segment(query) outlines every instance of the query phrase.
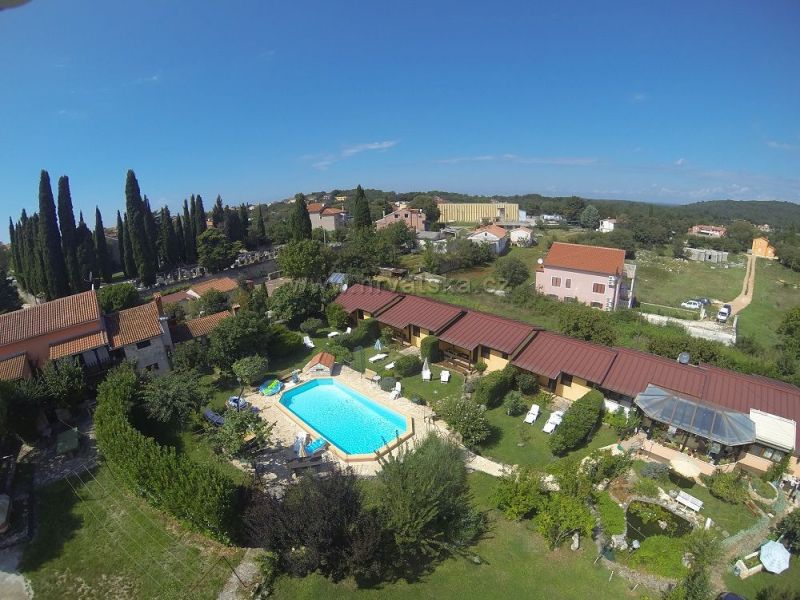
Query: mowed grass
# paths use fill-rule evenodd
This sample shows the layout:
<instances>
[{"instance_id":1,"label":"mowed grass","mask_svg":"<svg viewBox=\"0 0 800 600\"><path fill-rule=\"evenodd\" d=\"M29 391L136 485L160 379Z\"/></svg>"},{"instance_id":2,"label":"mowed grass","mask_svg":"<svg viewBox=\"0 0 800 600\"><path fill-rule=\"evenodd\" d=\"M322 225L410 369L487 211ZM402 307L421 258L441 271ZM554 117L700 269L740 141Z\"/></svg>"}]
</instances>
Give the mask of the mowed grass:
<instances>
[{"instance_id":1,"label":"mowed grass","mask_svg":"<svg viewBox=\"0 0 800 600\"><path fill-rule=\"evenodd\" d=\"M652 252L640 251L637 256L637 269L634 290L637 299L641 302L677 307L685 300L701 297L705 297L725 303L737 297L741 291L745 272L745 262L744 255L731 255L728 266L680 260L669 257L659 256Z\"/></svg>"},{"instance_id":2,"label":"mowed grass","mask_svg":"<svg viewBox=\"0 0 800 600\"><path fill-rule=\"evenodd\" d=\"M277 599L293 600L327 598L402 599L434 598L438 600L463 600L469 598L537 598L552 600L573 600L577 598L591 598L595 600L615 600L640 597L638 593L630 593L628 582L616 577L609 582L609 572L604 567L592 565L597 553L594 544L584 541L579 551L571 552L567 546L552 553L530 522L510 522L491 507L490 498L498 480L481 472L469 475L469 482L477 507L488 512L490 528L486 535L463 556L453 557L436 566L434 571L415 582L400 581L369 589L357 589L351 579L335 584L317 575L299 579L284 577L278 580L274 595ZM472 561L472 556L480 556L480 565Z\"/></svg>"},{"instance_id":3,"label":"mowed grass","mask_svg":"<svg viewBox=\"0 0 800 600\"><path fill-rule=\"evenodd\" d=\"M30 581L37 599L128 598L215 598L231 573L220 558L225 555L232 564L237 564L242 554L241 550L224 546L209 539L185 530L173 520L148 506L143 500L128 493L105 466L94 472L96 479L85 473L46 487L38 495L37 534L24 551L20 570Z\"/></svg>"},{"instance_id":4,"label":"mowed grass","mask_svg":"<svg viewBox=\"0 0 800 600\"><path fill-rule=\"evenodd\" d=\"M736 593L748 599L755 599L758 592L770 586L774 586L781 590L794 591L800 590L800 557L792 555L790 559L790 568L780 574L767 573L763 571L743 580L733 574L731 565L723 578L726 590Z\"/></svg>"},{"instance_id":5,"label":"mowed grass","mask_svg":"<svg viewBox=\"0 0 800 600\"><path fill-rule=\"evenodd\" d=\"M524 415L508 416L503 406L486 411L486 415L492 429L492 436L479 447L481 455L506 464L530 466L541 469L558 460L550 451L548 444L550 436L541 430L552 412L548 409L543 409L535 424L524 424ZM615 443L619 438L613 430L601 425L587 445L572 452L568 456L584 456L596 449ZM530 404L534 399L528 398Z\"/></svg>"},{"instance_id":6,"label":"mowed grass","mask_svg":"<svg viewBox=\"0 0 800 600\"><path fill-rule=\"evenodd\" d=\"M800 305L800 273L790 270L776 261L756 259L755 284L752 303L739 313L738 327L740 336L752 337L763 347L768 350L772 349L779 341L777 330L785 313L793 307Z\"/></svg>"}]
</instances>

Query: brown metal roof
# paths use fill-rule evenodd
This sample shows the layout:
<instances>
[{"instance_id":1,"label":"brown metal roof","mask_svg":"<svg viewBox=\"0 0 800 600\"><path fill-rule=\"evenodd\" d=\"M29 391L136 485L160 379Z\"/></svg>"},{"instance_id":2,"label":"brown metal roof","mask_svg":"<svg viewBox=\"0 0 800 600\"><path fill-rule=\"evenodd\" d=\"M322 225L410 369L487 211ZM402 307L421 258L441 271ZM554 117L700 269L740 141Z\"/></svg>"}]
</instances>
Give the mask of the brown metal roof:
<instances>
[{"instance_id":1,"label":"brown metal roof","mask_svg":"<svg viewBox=\"0 0 800 600\"><path fill-rule=\"evenodd\" d=\"M23 353L12 357L0 360L0 380L7 381L15 381L29 376L31 373L25 353Z\"/></svg>"},{"instance_id":2,"label":"brown metal roof","mask_svg":"<svg viewBox=\"0 0 800 600\"><path fill-rule=\"evenodd\" d=\"M85 351L107 345L108 343L105 331L97 331L50 345L49 352L49 358L52 360L75 355Z\"/></svg>"},{"instance_id":3,"label":"brown metal roof","mask_svg":"<svg viewBox=\"0 0 800 600\"><path fill-rule=\"evenodd\" d=\"M404 296L399 302L398 302L382 312L377 317L379 322L396 328L401 329L409 325L414 325L428 330L434 333L438 332L465 312L463 308L417 296Z\"/></svg>"},{"instance_id":4,"label":"brown metal roof","mask_svg":"<svg viewBox=\"0 0 800 600\"><path fill-rule=\"evenodd\" d=\"M112 347L116 348L146 340L162 335L157 306L153 301L146 304L109 314L106 318L108 338Z\"/></svg>"},{"instance_id":5,"label":"brown metal roof","mask_svg":"<svg viewBox=\"0 0 800 600\"><path fill-rule=\"evenodd\" d=\"M518 355L512 362L515 366L554 380L561 372L579 377L598 384L603 381L616 356L616 352L609 348L542 330L533 339Z\"/></svg>"},{"instance_id":6,"label":"brown metal roof","mask_svg":"<svg viewBox=\"0 0 800 600\"><path fill-rule=\"evenodd\" d=\"M628 396L633 397L644 391L649 383L694 398L702 398L705 379L704 372L698 367L691 365L683 365L674 360L624 348L615 348L617 357L602 384L603 388Z\"/></svg>"},{"instance_id":7,"label":"brown metal roof","mask_svg":"<svg viewBox=\"0 0 800 600\"><path fill-rule=\"evenodd\" d=\"M611 275L621 275L624 269L625 251L620 249L559 242L554 242L543 261L545 267L562 268Z\"/></svg>"},{"instance_id":8,"label":"brown metal roof","mask_svg":"<svg viewBox=\"0 0 800 600\"><path fill-rule=\"evenodd\" d=\"M0 315L0 346L7 345L92 321L99 321L101 314L95 291L91 290L85 292L61 298L25 309L15 311Z\"/></svg>"},{"instance_id":9,"label":"brown metal roof","mask_svg":"<svg viewBox=\"0 0 800 600\"><path fill-rule=\"evenodd\" d=\"M346 312L351 313L357 310L362 310L372 314L376 312L402 297L398 294L390 291L381 289L377 287L367 286L360 284L353 284L338 296L335 302L344 308Z\"/></svg>"},{"instance_id":10,"label":"brown metal roof","mask_svg":"<svg viewBox=\"0 0 800 600\"><path fill-rule=\"evenodd\" d=\"M510 354L516 350L535 329L533 326L509 319L471 310L442 332L439 336L441 340L467 350L471 351L479 345Z\"/></svg>"},{"instance_id":11,"label":"brown metal roof","mask_svg":"<svg viewBox=\"0 0 800 600\"><path fill-rule=\"evenodd\" d=\"M211 315L207 315L186 321L175 326L172 330L173 341L177 343L200 337L207 335L212 331L225 319L233 315L228 311L222 311Z\"/></svg>"}]
</instances>

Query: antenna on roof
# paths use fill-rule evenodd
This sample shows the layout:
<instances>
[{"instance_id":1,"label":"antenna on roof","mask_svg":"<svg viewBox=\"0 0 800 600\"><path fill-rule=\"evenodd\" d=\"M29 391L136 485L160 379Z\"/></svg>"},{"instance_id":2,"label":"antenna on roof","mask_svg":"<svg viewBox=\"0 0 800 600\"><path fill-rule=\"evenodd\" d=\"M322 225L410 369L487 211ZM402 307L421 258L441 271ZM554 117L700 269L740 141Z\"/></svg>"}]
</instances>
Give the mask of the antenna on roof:
<instances>
[{"instance_id":1,"label":"antenna on roof","mask_svg":"<svg viewBox=\"0 0 800 600\"><path fill-rule=\"evenodd\" d=\"M688 352L682 352L678 355L677 360L678 363L685 365L689 364L690 360L690 353Z\"/></svg>"}]
</instances>

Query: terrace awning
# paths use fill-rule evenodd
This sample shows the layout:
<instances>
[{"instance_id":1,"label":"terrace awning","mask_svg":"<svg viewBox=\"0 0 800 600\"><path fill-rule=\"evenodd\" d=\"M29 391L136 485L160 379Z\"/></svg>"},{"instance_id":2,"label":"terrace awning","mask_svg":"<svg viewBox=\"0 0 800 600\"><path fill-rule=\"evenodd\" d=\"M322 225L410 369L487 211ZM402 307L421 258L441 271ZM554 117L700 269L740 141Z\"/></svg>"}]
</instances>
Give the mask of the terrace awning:
<instances>
[{"instance_id":1,"label":"terrace awning","mask_svg":"<svg viewBox=\"0 0 800 600\"><path fill-rule=\"evenodd\" d=\"M637 395L634 401L646 415L652 419L716 442L729 446L745 445L755 442L755 425L748 415L679 396L674 392L649 384L644 392Z\"/></svg>"}]
</instances>

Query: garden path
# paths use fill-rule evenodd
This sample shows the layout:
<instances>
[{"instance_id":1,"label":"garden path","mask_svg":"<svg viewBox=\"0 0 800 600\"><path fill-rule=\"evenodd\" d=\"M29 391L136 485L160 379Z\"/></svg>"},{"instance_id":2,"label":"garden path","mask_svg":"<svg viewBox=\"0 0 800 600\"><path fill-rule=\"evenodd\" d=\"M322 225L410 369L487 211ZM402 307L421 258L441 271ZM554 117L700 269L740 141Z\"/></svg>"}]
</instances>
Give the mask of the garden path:
<instances>
[{"instance_id":1,"label":"garden path","mask_svg":"<svg viewBox=\"0 0 800 600\"><path fill-rule=\"evenodd\" d=\"M740 295L728 303L731 305L733 315L736 315L750 304L753 296L755 281L756 259L755 255L749 255L746 271Z\"/></svg>"}]
</instances>

